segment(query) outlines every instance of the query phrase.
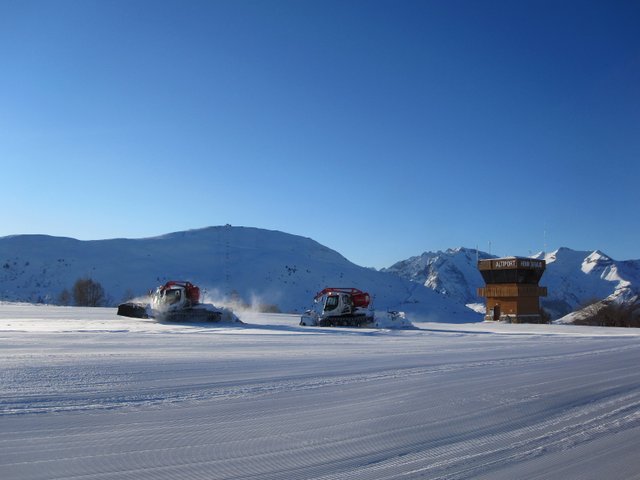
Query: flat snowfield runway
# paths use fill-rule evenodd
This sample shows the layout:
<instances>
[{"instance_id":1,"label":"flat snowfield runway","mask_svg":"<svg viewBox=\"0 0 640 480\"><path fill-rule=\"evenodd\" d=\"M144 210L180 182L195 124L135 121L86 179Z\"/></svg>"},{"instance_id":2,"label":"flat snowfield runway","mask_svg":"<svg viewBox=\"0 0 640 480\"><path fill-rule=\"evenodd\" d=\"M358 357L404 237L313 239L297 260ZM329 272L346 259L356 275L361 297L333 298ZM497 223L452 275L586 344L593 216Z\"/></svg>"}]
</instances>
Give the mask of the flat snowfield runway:
<instances>
[{"instance_id":1,"label":"flat snowfield runway","mask_svg":"<svg viewBox=\"0 0 640 480\"><path fill-rule=\"evenodd\" d=\"M417 324L418 330L401 331L298 327L296 316L241 313L247 325L172 325L115 316L115 309L90 309L0 304L0 479L414 479L640 479L640 333L633 330L551 326Z\"/></svg>"}]
</instances>

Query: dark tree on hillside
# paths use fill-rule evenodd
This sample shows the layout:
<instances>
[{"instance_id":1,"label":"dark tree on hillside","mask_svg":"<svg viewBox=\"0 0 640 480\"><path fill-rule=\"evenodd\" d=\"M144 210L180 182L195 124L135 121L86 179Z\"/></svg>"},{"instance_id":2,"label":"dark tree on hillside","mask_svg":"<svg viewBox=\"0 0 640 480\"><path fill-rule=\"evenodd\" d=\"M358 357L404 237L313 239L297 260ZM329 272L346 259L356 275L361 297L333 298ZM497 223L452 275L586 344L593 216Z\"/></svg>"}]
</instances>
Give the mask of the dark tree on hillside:
<instances>
[{"instance_id":1,"label":"dark tree on hillside","mask_svg":"<svg viewBox=\"0 0 640 480\"><path fill-rule=\"evenodd\" d=\"M101 284L89 278L81 278L76 281L73 288L73 298L76 306L86 306L93 307L104 306L106 301L105 292Z\"/></svg>"},{"instance_id":2,"label":"dark tree on hillside","mask_svg":"<svg viewBox=\"0 0 640 480\"><path fill-rule=\"evenodd\" d=\"M578 325L587 325L611 327L627 327L640 328L640 306L639 302L617 303L605 300L590 305L583 309L584 315L580 319L573 322Z\"/></svg>"},{"instance_id":3,"label":"dark tree on hillside","mask_svg":"<svg viewBox=\"0 0 640 480\"><path fill-rule=\"evenodd\" d=\"M59 305L67 306L71 304L72 297L71 294L68 289L65 288L60 294L58 298L58 301Z\"/></svg>"}]
</instances>

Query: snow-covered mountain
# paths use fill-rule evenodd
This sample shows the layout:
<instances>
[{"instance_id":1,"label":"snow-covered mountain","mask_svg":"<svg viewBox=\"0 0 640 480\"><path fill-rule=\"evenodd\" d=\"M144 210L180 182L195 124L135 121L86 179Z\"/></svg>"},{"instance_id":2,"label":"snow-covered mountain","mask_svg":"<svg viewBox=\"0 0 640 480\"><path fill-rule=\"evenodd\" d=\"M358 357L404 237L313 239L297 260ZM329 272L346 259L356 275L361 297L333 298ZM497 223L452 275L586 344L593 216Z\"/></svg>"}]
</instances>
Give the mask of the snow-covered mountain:
<instances>
[{"instance_id":1,"label":"snow-covered mountain","mask_svg":"<svg viewBox=\"0 0 640 480\"><path fill-rule=\"evenodd\" d=\"M541 283L547 286L549 295L543 302L544 307L556 318L567 314L582 307L587 303L604 299L617 302L628 302L640 293L640 260L617 261L598 250L592 252L582 251L575 251L568 248L562 248L547 254L540 254L535 257L547 261L547 270L544 275Z\"/></svg>"},{"instance_id":2,"label":"snow-covered mountain","mask_svg":"<svg viewBox=\"0 0 640 480\"><path fill-rule=\"evenodd\" d=\"M300 312L307 308L316 292L327 286L355 286L372 293L376 308L402 310L417 318L458 323L482 320L481 316L464 306L475 308L484 302L475 292L484 283L477 269L477 260L494 257L485 252L464 248L425 253L397 263L382 271L357 266L338 253L310 239L281 232L254 228L223 226L174 233L152 238L87 241L42 235L18 235L0 238L0 300L56 303L62 291L71 288L78 278L89 277L103 285L111 304L116 304L128 297L139 295L170 279L187 279L205 288L210 301L225 303L236 297L248 304L275 305L284 312ZM561 248L553 253L535 255L546 260L548 266L540 284L548 287L548 296L541 303L555 320L595 300L627 301L640 295L640 260L616 261L600 251L588 252Z\"/></svg>"},{"instance_id":3,"label":"snow-covered mountain","mask_svg":"<svg viewBox=\"0 0 640 480\"><path fill-rule=\"evenodd\" d=\"M412 257L406 260L400 261L382 271L396 274L404 278L421 284L463 305L482 303L483 299L479 298L476 293L476 289L484 284L477 267L477 261L482 259L493 258L493 256L477 250L460 247L437 252L426 252L421 255Z\"/></svg>"},{"instance_id":4,"label":"snow-covered mountain","mask_svg":"<svg viewBox=\"0 0 640 480\"><path fill-rule=\"evenodd\" d=\"M310 239L281 232L245 227L220 226L174 233L152 238L87 241L42 235L19 235L0 238L0 300L56 303L62 291L71 288L78 278L89 277L103 285L112 305L128 297L139 295L171 279L189 280L204 288L210 301L224 303L237 296L246 303L275 305L283 312L300 312L309 307L315 293L328 286L357 287L373 294L375 308L401 310L417 319L457 323L480 321L479 315L460 304L416 283L392 274L357 266L338 253Z\"/></svg>"},{"instance_id":5,"label":"snow-covered mountain","mask_svg":"<svg viewBox=\"0 0 640 480\"><path fill-rule=\"evenodd\" d=\"M535 258L546 260L547 267L540 284L548 288L548 297L541 299L542 306L551 314L552 318L558 318L579 308L587 302L606 298L617 301L629 301L640 292L640 260L617 261L597 250L592 252L572 250L568 248L561 248L551 253L535 255ZM487 253L465 248L457 248L435 252L426 252L421 255L399 262L384 270L421 284L463 304L483 303L483 299L477 296L476 289L484 284L477 267L477 259L496 258Z\"/></svg>"}]
</instances>

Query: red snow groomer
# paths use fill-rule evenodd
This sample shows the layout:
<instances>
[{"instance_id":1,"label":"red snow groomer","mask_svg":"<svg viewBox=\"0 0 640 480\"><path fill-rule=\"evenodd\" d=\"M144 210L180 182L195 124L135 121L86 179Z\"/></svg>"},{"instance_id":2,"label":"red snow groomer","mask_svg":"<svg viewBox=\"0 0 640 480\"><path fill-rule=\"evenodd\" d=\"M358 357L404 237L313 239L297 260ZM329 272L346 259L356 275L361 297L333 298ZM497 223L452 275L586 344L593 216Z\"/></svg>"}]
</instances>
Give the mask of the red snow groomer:
<instances>
[{"instance_id":1,"label":"red snow groomer","mask_svg":"<svg viewBox=\"0 0 640 480\"><path fill-rule=\"evenodd\" d=\"M155 290L150 296L149 303L126 302L118 306L117 315L139 318L154 318L164 321L203 321L232 323L230 322L240 322L230 309L216 307L211 304L200 303L200 288L187 281L169 281Z\"/></svg>"},{"instance_id":2,"label":"red snow groomer","mask_svg":"<svg viewBox=\"0 0 640 480\"><path fill-rule=\"evenodd\" d=\"M356 288L330 287L318 292L314 298L314 308L306 311L301 318L300 325L307 326L337 326L360 327L375 327L375 316L373 310L369 309L371 300L369 294Z\"/></svg>"}]
</instances>

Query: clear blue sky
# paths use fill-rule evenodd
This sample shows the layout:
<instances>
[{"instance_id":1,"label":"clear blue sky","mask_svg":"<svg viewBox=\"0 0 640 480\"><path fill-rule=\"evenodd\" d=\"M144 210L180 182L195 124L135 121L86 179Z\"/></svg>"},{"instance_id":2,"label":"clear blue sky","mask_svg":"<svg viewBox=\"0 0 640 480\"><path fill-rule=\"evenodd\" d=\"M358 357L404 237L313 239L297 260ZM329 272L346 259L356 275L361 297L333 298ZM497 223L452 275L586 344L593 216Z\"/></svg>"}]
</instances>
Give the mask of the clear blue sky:
<instances>
[{"instance_id":1,"label":"clear blue sky","mask_svg":"<svg viewBox=\"0 0 640 480\"><path fill-rule=\"evenodd\" d=\"M424 251L460 246L475 247L500 255L521 255L566 246L582 250L600 249L617 259L640 258L640 3L636 1L268 1L58 1L0 0L0 201L0 235L40 233L85 239L136 238L225 223L280 230L313 238L361 265L381 267Z\"/></svg>"}]
</instances>

